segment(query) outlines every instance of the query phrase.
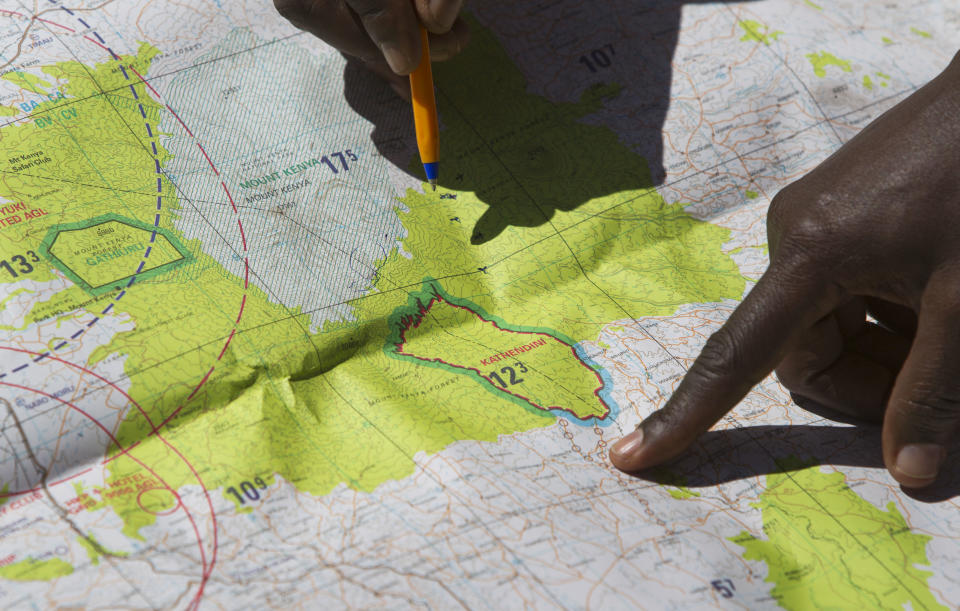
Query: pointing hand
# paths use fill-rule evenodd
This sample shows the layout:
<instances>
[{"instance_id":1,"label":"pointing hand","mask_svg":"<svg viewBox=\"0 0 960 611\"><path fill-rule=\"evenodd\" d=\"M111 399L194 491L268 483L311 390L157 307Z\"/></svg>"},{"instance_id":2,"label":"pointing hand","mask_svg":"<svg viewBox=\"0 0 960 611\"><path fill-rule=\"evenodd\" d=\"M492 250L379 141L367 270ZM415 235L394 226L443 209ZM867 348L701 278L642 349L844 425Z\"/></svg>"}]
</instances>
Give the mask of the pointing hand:
<instances>
[{"instance_id":1,"label":"pointing hand","mask_svg":"<svg viewBox=\"0 0 960 611\"><path fill-rule=\"evenodd\" d=\"M767 222L771 258L770 267L724 326L712 336L668 403L612 448L610 458L620 470L635 472L675 458L741 400L749 390L775 368L780 381L793 392L848 414L883 422L882 457L892 476L905 487L918 488L932 484L960 427L960 55L944 73L876 120L803 179L783 189L772 201Z\"/></svg>"}]
</instances>

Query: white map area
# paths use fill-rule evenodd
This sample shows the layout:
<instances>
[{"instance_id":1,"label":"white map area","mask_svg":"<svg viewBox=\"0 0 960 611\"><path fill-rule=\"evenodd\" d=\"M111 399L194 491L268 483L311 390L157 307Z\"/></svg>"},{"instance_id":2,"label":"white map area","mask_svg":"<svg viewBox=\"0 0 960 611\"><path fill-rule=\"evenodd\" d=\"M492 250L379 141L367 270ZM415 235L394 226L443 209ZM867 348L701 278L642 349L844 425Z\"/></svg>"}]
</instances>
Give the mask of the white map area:
<instances>
[{"instance_id":1,"label":"white map area","mask_svg":"<svg viewBox=\"0 0 960 611\"><path fill-rule=\"evenodd\" d=\"M184 510L163 514L133 537L112 507L63 515L70 499L107 481L103 464L117 449L88 419L39 403L36 391L64 394L113 432L132 409L124 354L99 355L88 372L50 358L15 371L51 342L60 322L28 320L29 307L66 290L65 278L47 282L24 280L0 285L0 399L0 469L7 504L0 506L0 606L7 608L423 608L776 608L770 568L729 539L744 531L763 537L765 523L759 507L775 457L818 455L823 473L841 472L860 499L881 510L893 503L913 533L925 536L929 595L946 608L960 608L960 516L957 493L960 472L950 472L936 498L917 498L901 492L877 460L877 431L838 425L797 407L776 380L769 377L674 469L686 479L670 485L618 474L605 458L610 443L665 401L706 340L736 306L734 301L685 305L669 316L605 321L594 337L576 338L581 349L611 377L619 416L605 427L579 426L564 418L492 441L458 441L435 453L418 452L414 474L362 492L343 484L319 497L278 476L261 493L256 508L242 510L226 492L188 484L177 491ZM610 128L627 147L648 159L664 200L731 232L724 248L746 278L756 280L767 266L764 211L777 190L803 175L869 122L943 69L960 45L960 9L939 1L889 2L770 0L736 3L612 1L588 6L573 0L468 3L470 14L494 33L535 94L553 102L575 102L600 78L623 89L582 121ZM406 235L399 198L421 183L407 172L415 151L411 127L385 87L363 89L367 97L344 101L344 58L279 19L268 1L197 2L36 0L0 6L0 59L22 69L72 60L92 65L109 59L104 50L42 24L31 32L12 12L77 26L78 17L109 39L114 52L133 55L144 40L162 51L150 70L150 83L194 132L190 139L172 114L161 115L160 140L173 156L165 170L182 200L175 227L232 274L244 275L234 217L219 188L227 180L244 217L250 252L250 282L291 312L308 313L311 331L356 320L348 302L373 290L380 260ZM350 148L358 159L332 181L315 179L322 166L276 180L277 189L309 182L262 202L238 184L260 173ZM134 327L129 318L107 314L79 346L60 358L86 364L99 347ZM62 561L71 572L16 581L2 569L25 558ZM782 32L766 45L743 39L745 19ZM849 63L817 77L808 55L825 51ZM611 66L596 74L578 59L610 45ZM0 104L26 103L22 90L2 82ZM82 541L90 536L117 555L94 558ZM195 142L201 140L220 173L207 166ZM728 598L716 581L728 579L735 588ZM51 37L58 42L20 48Z\"/></svg>"}]
</instances>

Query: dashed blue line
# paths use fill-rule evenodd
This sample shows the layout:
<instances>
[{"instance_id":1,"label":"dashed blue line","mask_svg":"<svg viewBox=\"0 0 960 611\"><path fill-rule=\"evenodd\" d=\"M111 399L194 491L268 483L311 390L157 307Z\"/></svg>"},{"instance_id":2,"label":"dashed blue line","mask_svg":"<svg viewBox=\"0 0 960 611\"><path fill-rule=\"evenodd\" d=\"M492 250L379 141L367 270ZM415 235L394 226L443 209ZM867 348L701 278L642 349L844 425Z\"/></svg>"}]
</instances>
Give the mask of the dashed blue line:
<instances>
[{"instance_id":1,"label":"dashed blue line","mask_svg":"<svg viewBox=\"0 0 960 611\"><path fill-rule=\"evenodd\" d=\"M69 15L76 18L84 27L88 29L107 50L114 60L121 61L113 49L107 46L105 41L97 31L93 29L83 18L77 16L68 8L60 6ZM161 169L158 157L158 150L155 142L151 139L151 145L154 157L157 180L157 192L162 193ZM100 320L100 316L96 316L69 337L74 340L78 338ZM138 275L143 269L146 259L153 248L149 245L144 254L144 260L141 260L135 274L131 276L127 284L128 289L135 281ZM112 308L115 302L122 298L126 292L124 288L100 314L105 316ZM157 195L157 213L155 219L155 226L159 226L159 212L162 207L162 195ZM11 370L11 374L21 371L29 366L29 361ZM135 100L140 100L133 83L127 83ZM145 121L144 125L150 138L155 138L149 122ZM120 69L126 81L130 81L130 77L125 67L120 63ZM68 340L63 340L52 349L59 350L69 344ZM142 103L138 102L138 108L143 118L148 119ZM46 351L32 361L37 362L50 355L50 351ZM150 244L155 242L157 232L155 229L151 234ZM8 373L0 373L0 378L6 377ZM56 4L56 0L47 0L52 4Z\"/></svg>"}]
</instances>

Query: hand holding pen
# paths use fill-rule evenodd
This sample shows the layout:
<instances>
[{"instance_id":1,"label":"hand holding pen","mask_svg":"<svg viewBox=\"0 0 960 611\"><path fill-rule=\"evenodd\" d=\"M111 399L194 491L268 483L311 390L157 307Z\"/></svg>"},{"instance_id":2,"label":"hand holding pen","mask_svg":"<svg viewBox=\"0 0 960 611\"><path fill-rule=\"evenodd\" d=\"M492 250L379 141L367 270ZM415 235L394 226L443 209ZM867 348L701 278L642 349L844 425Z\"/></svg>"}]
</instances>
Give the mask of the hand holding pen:
<instances>
[{"instance_id":1,"label":"hand holding pen","mask_svg":"<svg viewBox=\"0 0 960 611\"><path fill-rule=\"evenodd\" d=\"M459 16L463 0L274 0L277 10L297 27L317 36L346 55L359 59L372 71L386 80L398 95L410 100L410 85L406 77L420 66L422 53L421 27L427 30L432 61L442 61L452 58L463 49L469 39L469 28Z\"/></svg>"}]
</instances>

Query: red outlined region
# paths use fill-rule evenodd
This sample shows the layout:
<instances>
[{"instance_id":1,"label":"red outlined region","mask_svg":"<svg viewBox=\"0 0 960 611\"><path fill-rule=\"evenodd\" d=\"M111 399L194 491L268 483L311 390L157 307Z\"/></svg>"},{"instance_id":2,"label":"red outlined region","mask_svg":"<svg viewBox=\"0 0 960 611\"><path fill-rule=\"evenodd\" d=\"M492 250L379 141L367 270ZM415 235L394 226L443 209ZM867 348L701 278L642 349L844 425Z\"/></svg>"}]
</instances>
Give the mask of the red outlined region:
<instances>
[{"instance_id":1,"label":"red outlined region","mask_svg":"<svg viewBox=\"0 0 960 611\"><path fill-rule=\"evenodd\" d=\"M510 329L473 309L433 293L426 305L418 301L418 312L399 318L399 340L395 345L395 354L425 362L436 363L452 368L471 372L484 380L496 391L518 398L543 411L561 411L583 421L606 418L610 413L610 408L600 394L604 387L604 381L599 372L583 360L574 346L553 335L542 331ZM500 332L516 334L528 339L533 338L533 342L528 341L522 342L521 346L550 341L569 349L576 362L591 371L599 383L592 393L603 407L603 413L599 415L579 415L574 410L561 406L546 406L538 404L535 400L497 384L488 374L475 367L464 364L452 363L438 357L429 358L404 351L407 331L418 328L432 307L438 303L444 303L452 307L468 312L484 323L491 325Z\"/></svg>"}]
</instances>

